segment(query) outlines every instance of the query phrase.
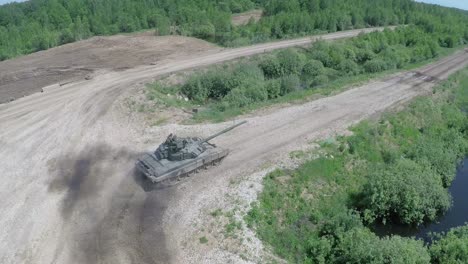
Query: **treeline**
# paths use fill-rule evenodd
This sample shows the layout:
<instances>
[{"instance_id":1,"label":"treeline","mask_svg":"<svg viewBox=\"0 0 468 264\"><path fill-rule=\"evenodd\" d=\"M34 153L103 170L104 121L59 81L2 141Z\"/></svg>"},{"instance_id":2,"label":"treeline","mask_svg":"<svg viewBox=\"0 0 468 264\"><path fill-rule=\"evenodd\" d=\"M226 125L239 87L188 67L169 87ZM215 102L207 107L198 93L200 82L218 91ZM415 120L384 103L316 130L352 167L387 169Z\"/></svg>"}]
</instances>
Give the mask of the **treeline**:
<instances>
[{"instance_id":1,"label":"treeline","mask_svg":"<svg viewBox=\"0 0 468 264\"><path fill-rule=\"evenodd\" d=\"M254 4L249 0L225 0L221 2L213 0L181 0L177 1L169 0L30 0L25 2L8 4L0 6L0 60L49 48L63 44L84 39L94 35L110 35L122 32L132 32L140 30L154 28L159 35L176 34L193 36L204 39L214 40L212 36L231 32L231 13L242 12L253 8Z\"/></svg>"},{"instance_id":2,"label":"treeline","mask_svg":"<svg viewBox=\"0 0 468 264\"><path fill-rule=\"evenodd\" d=\"M281 0L182 0L176 1L166 0L31 0L20 3L13 3L0 6L0 60L45 49L97 35L109 35L121 32L132 32L145 29L154 29L158 35L177 34L197 37L228 46L235 46L320 32L329 32L366 27L405 24L415 24L432 33L437 32L442 41L448 38L455 43L464 42L468 37L468 12L414 2L410 0ZM245 11L255 7L265 9L265 15L259 22L237 27L231 25L231 14Z\"/></svg>"},{"instance_id":3,"label":"treeline","mask_svg":"<svg viewBox=\"0 0 468 264\"><path fill-rule=\"evenodd\" d=\"M451 199L447 189L453 179L458 161L468 153L468 114L462 110L468 106L468 71L466 69L435 89L432 97L418 98L402 112L389 114L377 121L365 121L352 129L353 135L323 142L317 158L306 162L295 171L278 170L265 177L263 190L258 201L246 217L247 223L255 229L260 238L270 245L277 254L292 263L468 263L468 225L451 230L447 235L437 235L432 245L424 245L423 241L396 236L379 237L369 229L376 222L416 225L433 221L450 207Z\"/></svg>"},{"instance_id":4,"label":"treeline","mask_svg":"<svg viewBox=\"0 0 468 264\"><path fill-rule=\"evenodd\" d=\"M179 93L188 98L195 104L207 105L209 109L199 113L199 115L241 111L257 104L278 99L291 94L313 93L319 89L327 89L332 84L343 80L361 77L365 78L373 74L389 70L401 69L409 65L435 58L447 47L453 47L460 43L450 41L450 38L439 39L437 33L429 33L417 26L406 26L391 30L386 29L382 32L375 32L339 42L332 42L318 41L308 48L288 49L261 56L240 64L217 66L205 71L190 76L185 83L170 88L171 93ZM159 97L151 93L163 93L169 89L161 83L150 87L149 96L154 100Z\"/></svg>"},{"instance_id":5,"label":"treeline","mask_svg":"<svg viewBox=\"0 0 468 264\"><path fill-rule=\"evenodd\" d=\"M257 4L264 8L266 16L257 23L252 23L235 31L232 40L226 44L243 44L255 42L260 42L271 39L278 39L320 32L332 32L358 28L393 25L414 24L422 27L429 32L439 32L442 38L452 36L459 42L463 36L468 37L468 12L415 2L410 0L293 0L289 1L275 0L256 0Z\"/></svg>"}]
</instances>

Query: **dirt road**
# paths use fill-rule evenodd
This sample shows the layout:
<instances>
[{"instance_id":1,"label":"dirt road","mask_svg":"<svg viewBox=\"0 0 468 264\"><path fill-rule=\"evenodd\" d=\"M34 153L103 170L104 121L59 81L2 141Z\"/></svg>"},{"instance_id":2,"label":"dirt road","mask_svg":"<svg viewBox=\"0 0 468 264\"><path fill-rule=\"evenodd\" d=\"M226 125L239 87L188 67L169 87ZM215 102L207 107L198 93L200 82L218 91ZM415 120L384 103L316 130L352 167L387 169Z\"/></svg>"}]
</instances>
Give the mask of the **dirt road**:
<instances>
[{"instance_id":1,"label":"dirt road","mask_svg":"<svg viewBox=\"0 0 468 264\"><path fill-rule=\"evenodd\" d=\"M29 96L8 104L0 105L0 167L3 171L0 186L0 227L0 263L179 263L222 262L215 249L198 251L186 246L193 232L192 224L206 208L213 208L225 193L230 179L254 172L261 166L279 159L313 139L341 132L351 124L424 92L437 80L445 78L468 63L468 52L460 52L435 64L419 69L417 73L403 73L353 89L341 94L302 105L281 109L266 115L248 118L249 123L226 136L213 140L219 144L231 148L233 153L218 167L200 174L173 188L149 192L145 192L133 174L133 162L139 153L152 148L170 132L186 135L190 133L204 136L219 130L228 124L184 126L174 124L156 128L143 128L120 112L115 102L120 95L130 87L167 73L198 67L285 47L310 43L310 37L237 49L220 51L214 54L195 54L183 60L179 59L158 65L141 67L120 72L111 72L60 87L56 85L45 88L45 92ZM333 39L356 35L359 31L329 34L323 39Z\"/></svg>"}]
</instances>

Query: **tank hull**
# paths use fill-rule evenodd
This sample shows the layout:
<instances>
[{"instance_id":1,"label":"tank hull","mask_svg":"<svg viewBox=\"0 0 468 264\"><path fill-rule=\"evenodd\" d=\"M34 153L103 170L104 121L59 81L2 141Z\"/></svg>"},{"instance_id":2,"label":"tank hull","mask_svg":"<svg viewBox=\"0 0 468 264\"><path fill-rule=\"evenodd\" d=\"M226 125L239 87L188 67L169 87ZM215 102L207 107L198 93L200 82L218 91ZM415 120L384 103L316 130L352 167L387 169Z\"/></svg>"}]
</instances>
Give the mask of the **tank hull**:
<instances>
[{"instance_id":1,"label":"tank hull","mask_svg":"<svg viewBox=\"0 0 468 264\"><path fill-rule=\"evenodd\" d=\"M139 158L136 164L137 169L150 180L154 183L157 183L176 178L185 176L192 172L221 160L229 154L229 150L225 149L212 147L211 146L197 158L174 162L166 159L158 160L156 156L152 153L148 153Z\"/></svg>"}]
</instances>

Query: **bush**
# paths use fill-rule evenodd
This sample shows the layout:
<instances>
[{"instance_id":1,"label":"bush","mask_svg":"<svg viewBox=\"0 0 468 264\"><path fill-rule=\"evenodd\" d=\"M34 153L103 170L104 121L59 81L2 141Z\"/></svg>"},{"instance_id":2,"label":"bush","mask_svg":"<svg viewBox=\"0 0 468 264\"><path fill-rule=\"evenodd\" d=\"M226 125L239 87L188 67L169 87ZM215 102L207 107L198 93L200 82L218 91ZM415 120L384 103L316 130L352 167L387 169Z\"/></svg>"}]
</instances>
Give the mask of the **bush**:
<instances>
[{"instance_id":1,"label":"bush","mask_svg":"<svg viewBox=\"0 0 468 264\"><path fill-rule=\"evenodd\" d=\"M206 85L203 81L204 81L203 77L201 75L197 75L195 76L190 78L181 88L181 92L186 95L189 99L194 100L200 102L205 102L209 95L209 91L207 86Z\"/></svg>"},{"instance_id":2,"label":"bush","mask_svg":"<svg viewBox=\"0 0 468 264\"><path fill-rule=\"evenodd\" d=\"M301 83L300 79L297 75L291 74L293 75L284 76L286 77L281 78L281 90L280 94L283 95L285 95L291 92L296 91L301 89Z\"/></svg>"},{"instance_id":3,"label":"bush","mask_svg":"<svg viewBox=\"0 0 468 264\"><path fill-rule=\"evenodd\" d=\"M416 240L409 238L404 238L396 236L382 238L379 244L382 251L382 260L375 263L406 263L425 264L430 262L430 255L424 245L424 242L420 240Z\"/></svg>"},{"instance_id":4,"label":"bush","mask_svg":"<svg viewBox=\"0 0 468 264\"><path fill-rule=\"evenodd\" d=\"M360 228L356 228L347 232L340 236L340 240L335 253L335 263L418 263L425 264L430 262L430 256L425 247L422 241L418 241L406 238L396 237L388 237L380 239L368 229Z\"/></svg>"},{"instance_id":5,"label":"bush","mask_svg":"<svg viewBox=\"0 0 468 264\"><path fill-rule=\"evenodd\" d=\"M156 36L160 36L169 35L170 33L170 29L171 23L169 19L164 15L156 13L149 17L148 18L148 26L151 27L155 28L155 34Z\"/></svg>"},{"instance_id":6,"label":"bush","mask_svg":"<svg viewBox=\"0 0 468 264\"><path fill-rule=\"evenodd\" d=\"M354 61L347 59L345 60L343 60L339 65L338 69L345 75L355 75L359 73L359 67Z\"/></svg>"},{"instance_id":7,"label":"bush","mask_svg":"<svg viewBox=\"0 0 468 264\"><path fill-rule=\"evenodd\" d=\"M411 62L411 57L408 51L406 50L402 47L397 47L395 51L395 53L396 67L399 69L403 68L406 65Z\"/></svg>"},{"instance_id":8,"label":"bush","mask_svg":"<svg viewBox=\"0 0 468 264\"><path fill-rule=\"evenodd\" d=\"M318 87L328 83L329 81L329 79L327 75L320 75L316 77L311 81L310 88Z\"/></svg>"},{"instance_id":9,"label":"bush","mask_svg":"<svg viewBox=\"0 0 468 264\"><path fill-rule=\"evenodd\" d=\"M329 67L333 66L332 65L332 59L328 53L324 51L318 50L312 50L311 54L311 58L312 58L321 62L324 66Z\"/></svg>"},{"instance_id":10,"label":"bush","mask_svg":"<svg viewBox=\"0 0 468 264\"><path fill-rule=\"evenodd\" d=\"M302 73L305 78L315 77L324 73L324 66L322 62L317 60L310 60L304 65Z\"/></svg>"},{"instance_id":11,"label":"bush","mask_svg":"<svg viewBox=\"0 0 468 264\"><path fill-rule=\"evenodd\" d=\"M364 210L364 218L369 222L379 219L384 223L391 220L404 224L414 224L418 225L430 220L435 220L438 215L448 210L451 204L451 197L443 186L439 176L431 170L423 167L410 160L402 159L386 168L380 168L370 169L370 173L368 176L368 182L363 188L361 200L358 203L358 207Z\"/></svg>"},{"instance_id":12,"label":"bush","mask_svg":"<svg viewBox=\"0 0 468 264\"><path fill-rule=\"evenodd\" d=\"M203 102L209 99L219 100L223 98L232 90L238 87L246 85L257 85L259 82L263 84L264 78L263 73L260 68L253 64L241 64L233 69L222 69L218 68L192 77L181 87L181 92L191 99L199 102Z\"/></svg>"},{"instance_id":13,"label":"bush","mask_svg":"<svg viewBox=\"0 0 468 264\"><path fill-rule=\"evenodd\" d=\"M269 79L281 77L283 75L283 71L279 61L277 57L275 56L271 56L264 59L263 59L259 65L263 72L266 78L270 78Z\"/></svg>"},{"instance_id":14,"label":"bush","mask_svg":"<svg viewBox=\"0 0 468 264\"><path fill-rule=\"evenodd\" d=\"M375 54L370 50L366 49L359 49L357 53L356 54L356 59L359 64L362 64L375 58Z\"/></svg>"},{"instance_id":15,"label":"bush","mask_svg":"<svg viewBox=\"0 0 468 264\"><path fill-rule=\"evenodd\" d=\"M9 58L11 57L5 52L7 51L4 51L0 50L0 61L7 60Z\"/></svg>"},{"instance_id":16,"label":"bush","mask_svg":"<svg viewBox=\"0 0 468 264\"><path fill-rule=\"evenodd\" d=\"M428 167L431 167L439 175L444 186L450 186L455 176L456 170L456 166L455 162L461 154L457 150L458 147L463 146L464 141L460 136L462 135L452 134L451 140L455 143L451 150L449 142L446 143L442 140L435 137L442 135L433 135L423 136L416 142L408 154L412 158L422 164L426 163Z\"/></svg>"},{"instance_id":17,"label":"bush","mask_svg":"<svg viewBox=\"0 0 468 264\"><path fill-rule=\"evenodd\" d=\"M263 72L257 65L249 63L244 63L237 66L236 66L232 72L232 76L231 80L232 84L231 83L232 87L235 87L247 84L250 82L259 82L257 81L263 82L264 80L264 74ZM227 73L229 74L229 70Z\"/></svg>"},{"instance_id":18,"label":"bush","mask_svg":"<svg viewBox=\"0 0 468 264\"><path fill-rule=\"evenodd\" d=\"M432 262L437 264L450 263L468 263L468 225L452 229L445 235L438 234L436 237L440 239L436 241L430 246L430 253L432 258Z\"/></svg>"},{"instance_id":19,"label":"bush","mask_svg":"<svg viewBox=\"0 0 468 264\"><path fill-rule=\"evenodd\" d=\"M203 39L212 40L214 40L214 38L216 30L213 24L209 22L206 22L206 23L198 25L195 25L191 27L191 31L193 36Z\"/></svg>"},{"instance_id":20,"label":"bush","mask_svg":"<svg viewBox=\"0 0 468 264\"><path fill-rule=\"evenodd\" d=\"M373 59L364 63L364 68L366 72L371 73L375 73L383 71L386 69L386 64L383 60L379 59Z\"/></svg>"},{"instance_id":21,"label":"bush","mask_svg":"<svg viewBox=\"0 0 468 264\"><path fill-rule=\"evenodd\" d=\"M74 37L70 29L66 29L62 31L60 35L60 39L59 40L60 44L65 44L70 43L74 41L75 41Z\"/></svg>"},{"instance_id":22,"label":"bush","mask_svg":"<svg viewBox=\"0 0 468 264\"><path fill-rule=\"evenodd\" d=\"M292 49L287 49L278 53L277 57L282 70L282 73L285 75L296 74L300 74L304 65L305 58L304 54L302 54Z\"/></svg>"},{"instance_id":23,"label":"bush","mask_svg":"<svg viewBox=\"0 0 468 264\"><path fill-rule=\"evenodd\" d=\"M238 87L234 89L225 97L225 101L232 107L240 108L245 107L257 102L264 101L268 99L268 92L266 88L261 81L254 83L249 83L244 86Z\"/></svg>"},{"instance_id":24,"label":"bush","mask_svg":"<svg viewBox=\"0 0 468 264\"><path fill-rule=\"evenodd\" d=\"M268 98L273 99L278 97L281 96L281 80L275 79L274 80L270 80L266 82L266 89L268 93Z\"/></svg>"},{"instance_id":25,"label":"bush","mask_svg":"<svg viewBox=\"0 0 468 264\"><path fill-rule=\"evenodd\" d=\"M217 69L210 71L203 74L193 76L181 87L181 91L189 98L196 101L202 102L208 99L220 99L227 95L235 86L232 80L232 75L222 70Z\"/></svg>"}]
</instances>

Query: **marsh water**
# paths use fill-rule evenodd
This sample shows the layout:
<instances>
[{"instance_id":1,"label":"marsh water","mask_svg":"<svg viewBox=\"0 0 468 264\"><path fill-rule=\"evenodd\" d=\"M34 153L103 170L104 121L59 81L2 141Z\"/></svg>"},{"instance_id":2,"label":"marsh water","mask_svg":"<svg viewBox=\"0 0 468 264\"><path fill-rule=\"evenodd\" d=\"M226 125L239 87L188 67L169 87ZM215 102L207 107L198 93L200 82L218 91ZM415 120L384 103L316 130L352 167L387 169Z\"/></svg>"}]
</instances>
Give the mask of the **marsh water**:
<instances>
[{"instance_id":1,"label":"marsh water","mask_svg":"<svg viewBox=\"0 0 468 264\"><path fill-rule=\"evenodd\" d=\"M449 211L434 222L421 226L418 228L399 225L376 226L373 231L380 236L391 235L398 235L406 237L413 237L424 240L425 242L430 243L431 239L430 233L433 232L437 233L446 232L455 227L461 226L468 222L468 157L466 157L458 168L456 177L449 189L453 199L453 204Z\"/></svg>"}]
</instances>

